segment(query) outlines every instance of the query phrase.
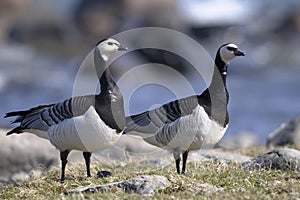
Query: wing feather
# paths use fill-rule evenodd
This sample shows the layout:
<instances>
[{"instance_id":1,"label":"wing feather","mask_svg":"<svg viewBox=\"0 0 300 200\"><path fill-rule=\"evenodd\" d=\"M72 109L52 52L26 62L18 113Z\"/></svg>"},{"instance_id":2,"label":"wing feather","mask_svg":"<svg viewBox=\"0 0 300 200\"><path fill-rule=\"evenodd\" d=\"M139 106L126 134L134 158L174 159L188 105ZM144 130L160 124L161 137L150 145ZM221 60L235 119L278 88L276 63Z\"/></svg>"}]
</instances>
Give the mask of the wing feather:
<instances>
[{"instance_id":1,"label":"wing feather","mask_svg":"<svg viewBox=\"0 0 300 200\"><path fill-rule=\"evenodd\" d=\"M53 104L42 105L28 109L28 110L10 112L5 115L5 117L18 117L11 123L20 123L20 125L14 129L8 132L7 135L14 133L21 133L26 130L30 130L32 129L37 130L46 131L52 126L58 124L67 119L77 116L82 115L88 110L90 106L94 106L95 98L94 94L87 96L83 96L71 98L59 103Z\"/></svg>"},{"instance_id":2,"label":"wing feather","mask_svg":"<svg viewBox=\"0 0 300 200\"><path fill-rule=\"evenodd\" d=\"M194 109L198 104L197 95L173 101L163 105L155 109L141 113L136 115L128 116L127 119L127 125L124 132L130 132L132 131L146 133L155 133L161 129L166 125L171 123L182 117L192 113Z\"/></svg>"}]
</instances>

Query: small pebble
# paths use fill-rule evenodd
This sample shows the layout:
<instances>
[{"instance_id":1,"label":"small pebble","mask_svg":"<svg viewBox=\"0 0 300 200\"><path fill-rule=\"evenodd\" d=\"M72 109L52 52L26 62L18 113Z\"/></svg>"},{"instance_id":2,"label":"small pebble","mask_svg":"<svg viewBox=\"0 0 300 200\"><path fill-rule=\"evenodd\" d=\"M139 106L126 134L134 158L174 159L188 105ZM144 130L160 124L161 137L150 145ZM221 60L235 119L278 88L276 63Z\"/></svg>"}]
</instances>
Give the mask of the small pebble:
<instances>
[{"instance_id":1,"label":"small pebble","mask_svg":"<svg viewBox=\"0 0 300 200\"><path fill-rule=\"evenodd\" d=\"M112 173L108 171L104 171L106 170L102 171L99 171L97 174L97 178L103 178L107 177L112 176Z\"/></svg>"},{"instance_id":2,"label":"small pebble","mask_svg":"<svg viewBox=\"0 0 300 200\"><path fill-rule=\"evenodd\" d=\"M278 180L274 180L273 182L275 186L276 185L283 183L282 182Z\"/></svg>"}]
</instances>

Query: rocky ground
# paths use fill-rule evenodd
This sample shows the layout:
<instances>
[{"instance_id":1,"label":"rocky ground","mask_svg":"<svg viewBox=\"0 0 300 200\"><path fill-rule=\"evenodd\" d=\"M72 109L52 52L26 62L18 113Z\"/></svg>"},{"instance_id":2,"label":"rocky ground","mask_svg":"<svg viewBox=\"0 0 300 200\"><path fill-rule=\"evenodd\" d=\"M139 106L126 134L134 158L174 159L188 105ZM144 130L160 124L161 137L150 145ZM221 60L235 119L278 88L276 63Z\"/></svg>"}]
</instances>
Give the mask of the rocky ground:
<instances>
[{"instance_id":1,"label":"rocky ground","mask_svg":"<svg viewBox=\"0 0 300 200\"><path fill-rule=\"evenodd\" d=\"M300 151L291 148L277 147L275 146L290 145L299 146L300 133L299 129L300 120L297 118L289 122L283 124L270 135L266 147L255 147L255 138L249 134L244 133L241 138L237 137L231 141L228 139L217 145L217 149L205 150L191 152L189 158L190 163L208 162L215 161L219 163L235 163L245 170L259 170L264 169L287 170L300 172ZM4 135L7 130L0 130L0 142L1 146L0 153L1 158L0 169L0 184L7 185L42 176L43 173L60 166L59 153L47 140L42 139L30 134L14 135L8 136ZM166 151L147 144L140 138L132 136L122 136L118 143L111 148L101 152L93 154L92 163L100 163L108 168L118 165L133 163L147 165L151 168L155 167L162 168L174 165L173 156ZM81 193L85 193L101 191L121 190L129 193L144 194L152 194L156 191L170 187L170 182L167 177L159 175L143 175L116 182L112 182L105 184L87 186L83 185L64 191L64 194ZM80 152L75 151L70 154L69 165L75 165L84 162ZM200 183L196 186L201 190L216 191L221 189L207 183ZM248 153L250 148L259 150L254 150L255 154ZM248 149L247 155L243 153L244 149Z\"/></svg>"},{"instance_id":2,"label":"rocky ground","mask_svg":"<svg viewBox=\"0 0 300 200\"><path fill-rule=\"evenodd\" d=\"M2 160L0 164L0 175L2 184L5 183L20 181L30 177L40 175L43 171L60 166L59 151L52 146L49 141L40 138L34 135L26 133L19 135L16 134L8 136L4 135L8 130L0 130L0 142L1 146L0 153ZM148 144L138 137L124 135L114 146L104 151L93 154L92 162L96 163L99 162L103 164L110 165L117 161L131 162L136 161L143 163L150 164L162 167L173 164L173 158L171 154L166 151ZM241 163L250 159L250 157L237 153L229 152L224 152L216 150L203 150L190 153L189 160L197 162L210 160L212 159L227 162L236 162ZM68 164L75 164L80 162L84 162L81 152L73 151L68 158L69 162Z\"/></svg>"},{"instance_id":3,"label":"rocky ground","mask_svg":"<svg viewBox=\"0 0 300 200\"><path fill-rule=\"evenodd\" d=\"M48 141L28 133L24 133L19 135L15 134L6 137L7 130L3 129L0 129L0 155L1 159L0 166L0 183L4 184L6 183L19 181L29 178L27 177L37 176L46 170L50 170L51 168L60 166L59 151ZM110 165L117 160L130 161L134 156L134 159L142 161L148 158L158 158L163 155L166 156L167 152L148 144L141 139L133 136L122 136L120 140L113 146L111 148L101 152L95 153L92 156L92 162L100 162L104 164ZM79 162L84 162L81 152L77 151L73 151L68 158L70 164L75 164ZM164 165L169 164L168 161L163 161L163 159L155 159L150 162L155 162Z\"/></svg>"}]
</instances>

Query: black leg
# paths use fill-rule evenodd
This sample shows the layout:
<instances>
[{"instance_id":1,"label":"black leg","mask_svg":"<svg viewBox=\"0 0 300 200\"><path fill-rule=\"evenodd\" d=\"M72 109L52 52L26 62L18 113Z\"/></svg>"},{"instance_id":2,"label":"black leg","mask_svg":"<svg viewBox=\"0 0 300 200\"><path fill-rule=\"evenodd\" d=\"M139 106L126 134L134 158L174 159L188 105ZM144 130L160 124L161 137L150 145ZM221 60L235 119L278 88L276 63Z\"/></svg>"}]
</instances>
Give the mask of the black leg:
<instances>
[{"instance_id":1,"label":"black leg","mask_svg":"<svg viewBox=\"0 0 300 200\"><path fill-rule=\"evenodd\" d=\"M186 172L186 163L189 151L184 151L182 155L183 159L182 174L185 174Z\"/></svg>"},{"instance_id":2,"label":"black leg","mask_svg":"<svg viewBox=\"0 0 300 200\"><path fill-rule=\"evenodd\" d=\"M180 174L180 163L181 159L179 156L179 158L175 160L176 164L176 169L178 174Z\"/></svg>"},{"instance_id":3,"label":"black leg","mask_svg":"<svg viewBox=\"0 0 300 200\"><path fill-rule=\"evenodd\" d=\"M90 158L92 154L91 152L83 152L83 155L85 160L87 173L87 177L91 177L90 168Z\"/></svg>"},{"instance_id":4,"label":"black leg","mask_svg":"<svg viewBox=\"0 0 300 200\"><path fill-rule=\"evenodd\" d=\"M174 149L173 154L175 160L177 173L180 174L180 162L181 160L180 155L180 151L176 150L175 151Z\"/></svg>"},{"instance_id":5,"label":"black leg","mask_svg":"<svg viewBox=\"0 0 300 200\"><path fill-rule=\"evenodd\" d=\"M67 160L68 154L71 152L68 150L64 150L66 151L62 151L60 152L61 166L61 177L60 181L63 182L64 182L65 178L65 168L68 161Z\"/></svg>"}]
</instances>

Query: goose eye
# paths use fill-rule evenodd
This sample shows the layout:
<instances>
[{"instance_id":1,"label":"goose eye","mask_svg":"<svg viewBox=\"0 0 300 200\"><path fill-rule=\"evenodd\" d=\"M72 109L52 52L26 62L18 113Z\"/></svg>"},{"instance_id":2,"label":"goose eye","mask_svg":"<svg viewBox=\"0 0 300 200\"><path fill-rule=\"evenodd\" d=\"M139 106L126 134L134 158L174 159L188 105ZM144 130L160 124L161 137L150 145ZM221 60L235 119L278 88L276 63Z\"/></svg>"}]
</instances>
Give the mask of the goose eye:
<instances>
[{"instance_id":1,"label":"goose eye","mask_svg":"<svg viewBox=\"0 0 300 200\"><path fill-rule=\"evenodd\" d=\"M106 43L109 45L113 45L113 43L111 42Z\"/></svg>"}]
</instances>

